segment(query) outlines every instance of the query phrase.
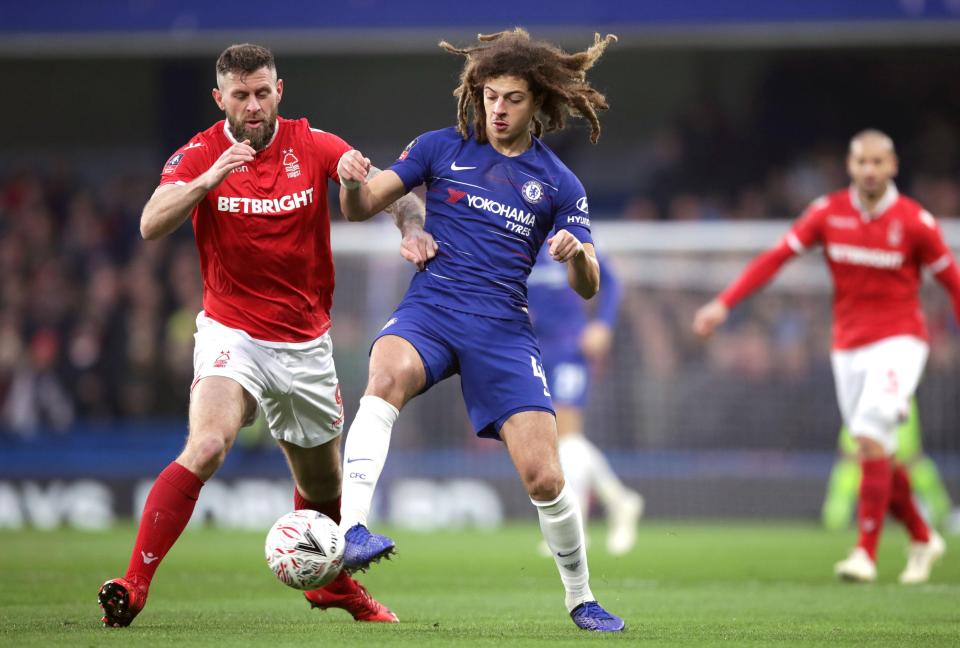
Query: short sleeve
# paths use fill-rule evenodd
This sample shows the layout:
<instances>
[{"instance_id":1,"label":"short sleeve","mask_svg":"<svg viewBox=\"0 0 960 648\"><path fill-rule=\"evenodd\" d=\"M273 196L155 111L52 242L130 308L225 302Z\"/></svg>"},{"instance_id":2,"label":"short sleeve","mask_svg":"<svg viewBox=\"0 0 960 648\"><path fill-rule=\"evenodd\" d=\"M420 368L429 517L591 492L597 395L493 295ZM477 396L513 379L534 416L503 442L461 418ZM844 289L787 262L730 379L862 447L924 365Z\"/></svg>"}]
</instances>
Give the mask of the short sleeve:
<instances>
[{"instance_id":1,"label":"short sleeve","mask_svg":"<svg viewBox=\"0 0 960 648\"><path fill-rule=\"evenodd\" d=\"M340 180L337 171L339 161L343 154L352 149L350 145L337 135L318 129L310 128L310 135L316 150L319 167L324 170L328 177L339 184Z\"/></svg>"},{"instance_id":2,"label":"short sleeve","mask_svg":"<svg viewBox=\"0 0 960 648\"><path fill-rule=\"evenodd\" d=\"M159 185L171 184L184 184L192 181L207 170L211 165L209 147L198 135L174 153L165 163L162 170Z\"/></svg>"},{"instance_id":3,"label":"short sleeve","mask_svg":"<svg viewBox=\"0 0 960 648\"><path fill-rule=\"evenodd\" d=\"M400 178L407 192L420 185L431 175L432 161L432 154L434 147L434 138L429 133L420 136L411 141L403 150L396 161L391 165L390 170L394 171Z\"/></svg>"},{"instance_id":4,"label":"short sleeve","mask_svg":"<svg viewBox=\"0 0 960 648\"><path fill-rule=\"evenodd\" d=\"M562 229L568 230L572 234L582 243L593 243L587 197L583 185L575 175L568 173L559 187L554 216L554 228L558 231Z\"/></svg>"},{"instance_id":5,"label":"short sleeve","mask_svg":"<svg viewBox=\"0 0 960 648\"><path fill-rule=\"evenodd\" d=\"M786 235L785 241L795 254L800 254L822 242L824 217L830 200L826 197L821 197L811 203L800 217L795 221L790 230Z\"/></svg>"},{"instance_id":6,"label":"short sleeve","mask_svg":"<svg viewBox=\"0 0 960 648\"><path fill-rule=\"evenodd\" d=\"M943 238L941 230L937 221L928 211L922 210L919 215L918 222L918 250L920 263L929 269L932 273L936 274L950 265L952 256Z\"/></svg>"}]
</instances>

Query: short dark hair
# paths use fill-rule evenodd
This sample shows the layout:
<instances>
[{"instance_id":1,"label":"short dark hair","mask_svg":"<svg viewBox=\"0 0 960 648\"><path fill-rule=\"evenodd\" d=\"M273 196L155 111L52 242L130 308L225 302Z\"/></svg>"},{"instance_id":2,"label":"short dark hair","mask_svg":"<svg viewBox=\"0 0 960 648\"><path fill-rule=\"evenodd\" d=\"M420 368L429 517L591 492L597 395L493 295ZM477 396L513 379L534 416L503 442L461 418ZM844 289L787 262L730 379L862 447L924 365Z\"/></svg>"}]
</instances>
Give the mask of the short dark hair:
<instances>
[{"instance_id":1,"label":"short dark hair","mask_svg":"<svg viewBox=\"0 0 960 648\"><path fill-rule=\"evenodd\" d=\"M542 102L539 111L547 118L546 126L536 114L533 119L533 129L536 137L545 132L564 129L566 114L585 118L591 125L591 142L596 143L601 131L597 111L608 109L608 103L604 95L593 88L586 78L586 73L602 55L609 44L617 40L616 36L595 34L594 44L582 52L567 54L550 43L532 40L525 29L517 27L512 30L486 35L478 35L479 44L472 47L458 48L442 40L439 45L446 51L464 56L466 60L460 76L460 84L453 92L458 98L458 130L464 138L468 137L468 114L472 112L476 141L486 143L483 85L488 79L503 75L510 75L525 79L534 97Z\"/></svg>"},{"instance_id":2,"label":"short dark hair","mask_svg":"<svg viewBox=\"0 0 960 648\"><path fill-rule=\"evenodd\" d=\"M219 56L216 63L216 71L218 79L230 73L249 74L265 66L275 73L276 69L273 53L267 48L259 45L248 43L230 45Z\"/></svg>"}]
</instances>

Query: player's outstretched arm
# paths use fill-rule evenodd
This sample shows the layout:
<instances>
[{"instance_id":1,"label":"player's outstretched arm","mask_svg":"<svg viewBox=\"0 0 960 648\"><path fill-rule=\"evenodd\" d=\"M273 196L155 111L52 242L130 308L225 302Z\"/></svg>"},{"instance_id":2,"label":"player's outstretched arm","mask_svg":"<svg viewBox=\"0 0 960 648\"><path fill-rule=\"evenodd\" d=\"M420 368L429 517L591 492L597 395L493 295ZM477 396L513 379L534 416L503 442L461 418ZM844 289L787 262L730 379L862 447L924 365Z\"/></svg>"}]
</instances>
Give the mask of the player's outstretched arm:
<instances>
[{"instance_id":1,"label":"player's outstretched arm","mask_svg":"<svg viewBox=\"0 0 960 648\"><path fill-rule=\"evenodd\" d=\"M568 283L572 289L585 299L590 299L599 292L600 282L600 271L593 243L582 244L573 234L566 230L559 230L556 235L547 240L549 254L555 261L567 264L567 273Z\"/></svg>"},{"instance_id":2,"label":"player's outstretched arm","mask_svg":"<svg viewBox=\"0 0 960 648\"><path fill-rule=\"evenodd\" d=\"M920 228L920 254L926 268L947 292L951 300L957 322L960 323L960 270L954 257L942 236L941 231L932 215L924 211L921 215L921 223L927 227Z\"/></svg>"},{"instance_id":3,"label":"player's outstretched arm","mask_svg":"<svg viewBox=\"0 0 960 648\"><path fill-rule=\"evenodd\" d=\"M947 257L948 261L945 267L934 273L934 276L947 292L949 295L957 322L960 323L960 271L955 260L948 253Z\"/></svg>"},{"instance_id":4,"label":"player's outstretched arm","mask_svg":"<svg viewBox=\"0 0 960 648\"><path fill-rule=\"evenodd\" d=\"M249 139L227 148L208 170L187 184L169 184L159 186L146 204L141 215L140 230L143 238L149 240L161 238L175 231L189 216L198 203L202 200L207 193L218 186L232 170L254 159L255 151L249 144Z\"/></svg>"},{"instance_id":5,"label":"player's outstretched arm","mask_svg":"<svg viewBox=\"0 0 960 648\"><path fill-rule=\"evenodd\" d=\"M337 169L341 184L340 197L341 211L349 221L363 221L367 220L404 196L407 192L399 176L394 171L380 171L371 166L370 160L355 150L349 150L341 156Z\"/></svg>"},{"instance_id":6,"label":"player's outstretched arm","mask_svg":"<svg viewBox=\"0 0 960 648\"><path fill-rule=\"evenodd\" d=\"M726 320L730 308L760 288L773 278L786 261L793 257L796 253L790 246L786 238L773 247L755 257L735 280L717 297L700 308L695 315L692 330L701 337L707 337Z\"/></svg>"}]
</instances>

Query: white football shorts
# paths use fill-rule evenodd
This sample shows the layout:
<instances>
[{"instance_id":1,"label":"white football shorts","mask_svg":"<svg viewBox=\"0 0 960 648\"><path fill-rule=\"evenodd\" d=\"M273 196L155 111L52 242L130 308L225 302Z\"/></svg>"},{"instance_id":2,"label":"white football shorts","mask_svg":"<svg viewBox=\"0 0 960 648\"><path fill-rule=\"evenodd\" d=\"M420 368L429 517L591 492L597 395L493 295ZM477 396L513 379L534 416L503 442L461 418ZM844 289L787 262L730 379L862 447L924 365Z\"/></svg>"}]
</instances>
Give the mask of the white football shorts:
<instances>
[{"instance_id":1,"label":"white football shorts","mask_svg":"<svg viewBox=\"0 0 960 648\"><path fill-rule=\"evenodd\" d=\"M267 342L253 339L243 331L227 327L208 317L201 311L196 320L197 327L194 352L194 379L190 389L207 376L221 376L233 379L254 397L263 412L272 436L300 447L315 447L336 438L342 433L344 417L339 384L334 365L330 335L326 333L317 339L301 343Z\"/></svg>"},{"instance_id":2,"label":"white football shorts","mask_svg":"<svg viewBox=\"0 0 960 648\"><path fill-rule=\"evenodd\" d=\"M903 335L886 338L858 348L832 351L831 358L838 401L843 419L852 436L869 438L878 442L892 455L896 449L896 428L908 415L910 401L917 387L927 359L929 348L926 342L914 336Z\"/></svg>"}]
</instances>

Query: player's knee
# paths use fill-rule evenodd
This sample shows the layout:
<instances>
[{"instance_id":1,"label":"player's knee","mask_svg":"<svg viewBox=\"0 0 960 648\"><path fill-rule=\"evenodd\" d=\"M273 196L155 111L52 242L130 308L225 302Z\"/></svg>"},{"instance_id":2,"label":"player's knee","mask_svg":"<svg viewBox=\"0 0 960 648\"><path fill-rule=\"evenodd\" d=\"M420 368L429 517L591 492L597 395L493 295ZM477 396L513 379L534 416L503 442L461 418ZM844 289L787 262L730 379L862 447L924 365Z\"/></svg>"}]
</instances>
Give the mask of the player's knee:
<instances>
[{"instance_id":1,"label":"player's knee","mask_svg":"<svg viewBox=\"0 0 960 648\"><path fill-rule=\"evenodd\" d=\"M221 466L232 443L229 439L222 435L216 434L208 434L188 439L187 446L182 456L187 464L187 468L192 470L203 478L210 476Z\"/></svg>"},{"instance_id":2,"label":"player's knee","mask_svg":"<svg viewBox=\"0 0 960 648\"><path fill-rule=\"evenodd\" d=\"M557 468L540 467L532 470L522 476L530 498L539 502L543 502L555 500L559 496L564 484L563 472Z\"/></svg>"},{"instance_id":3,"label":"player's knee","mask_svg":"<svg viewBox=\"0 0 960 648\"><path fill-rule=\"evenodd\" d=\"M404 404L411 396L411 372L405 367L392 367L388 369L371 370L365 395L371 395L376 396L393 404L399 403Z\"/></svg>"},{"instance_id":4,"label":"player's knee","mask_svg":"<svg viewBox=\"0 0 960 648\"><path fill-rule=\"evenodd\" d=\"M865 436L859 436L855 439L857 440L859 455L862 459L866 459L870 460L883 458L889 454L887 448L879 440Z\"/></svg>"},{"instance_id":5,"label":"player's knee","mask_svg":"<svg viewBox=\"0 0 960 648\"><path fill-rule=\"evenodd\" d=\"M854 434L858 431L872 432L872 434L861 434L867 438L880 437L894 434L897 426L905 420L908 410L902 404L889 400L882 402L878 402L864 409L855 416L851 424Z\"/></svg>"}]
</instances>

